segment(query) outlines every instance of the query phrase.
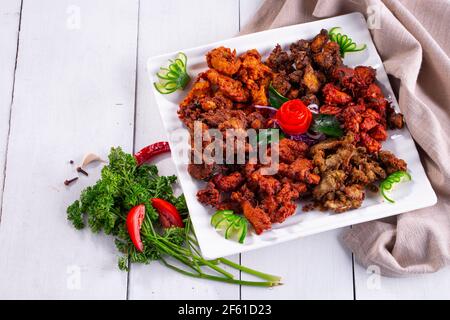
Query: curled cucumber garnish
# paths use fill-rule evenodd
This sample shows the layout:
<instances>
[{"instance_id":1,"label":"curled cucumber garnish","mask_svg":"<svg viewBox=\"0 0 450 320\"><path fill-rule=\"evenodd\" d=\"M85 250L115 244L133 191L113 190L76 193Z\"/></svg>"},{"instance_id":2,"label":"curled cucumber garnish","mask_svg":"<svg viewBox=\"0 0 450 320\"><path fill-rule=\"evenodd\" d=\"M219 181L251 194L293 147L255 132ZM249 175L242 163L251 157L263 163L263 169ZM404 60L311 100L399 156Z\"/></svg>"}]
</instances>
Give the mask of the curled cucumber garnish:
<instances>
[{"instance_id":1,"label":"curled cucumber garnish","mask_svg":"<svg viewBox=\"0 0 450 320\"><path fill-rule=\"evenodd\" d=\"M156 74L159 79L158 83L154 83L156 90L162 94L169 94L174 92L179 89L184 89L190 81L190 78L186 71L187 65L187 57L184 53L180 52L175 60L169 60L170 63L168 67L161 67L160 69L161 71Z\"/></svg>"},{"instance_id":2,"label":"curled cucumber garnish","mask_svg":"<svg viewBox=\"0 0 450 320\"><path fill-rule=\"evenodd\" d=\"M412 180L411 176L408 172L404 171L397 171L388 176L380 185L380 190L381 194L387 201L391 203L395 203L396 202L387 195L392 189L395 184L403 182Z\"/></svg>"},{"instance_id":3,"label":"curled cucumber garnish","mask_svg":"<svg viewBox=\"0 0 450 320\"><path fill-rule=\"evenodd\" d=\"M357 45L351 38L344 34L340 33L341 28L339 27L334 27L330 29L328 33L331 41L333 41L339 44L340 48L340 53L343 58L347 52L357 52L366 49L366 44L361 45Z\"/></svg>"},{"instance_id":4,"label":"curled cucumber garnish","mask_svg":"<svg viewBox=\"0 0 450 320\"><path fill-rule=\"evenodd\" d=\"M229 239L237 241L240 243L243 243L247 234L248 228L248 223L246 218L240 215L236 215L232 210L220 210L215 213L211 218L211 225L218 231L224 234L225 239Z\"/></svg>"}]
</instances>

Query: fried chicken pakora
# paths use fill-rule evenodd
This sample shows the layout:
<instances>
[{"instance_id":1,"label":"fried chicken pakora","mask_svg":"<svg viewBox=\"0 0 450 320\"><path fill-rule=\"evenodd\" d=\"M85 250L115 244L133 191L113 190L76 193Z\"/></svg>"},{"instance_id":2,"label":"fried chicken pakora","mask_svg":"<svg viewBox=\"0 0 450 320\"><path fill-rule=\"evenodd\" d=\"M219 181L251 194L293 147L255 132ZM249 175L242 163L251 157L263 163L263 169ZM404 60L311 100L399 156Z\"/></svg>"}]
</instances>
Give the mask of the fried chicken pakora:
<instances>
[{"instance_id":1,"label":"fried chicken pakora","mask_svg":"<svg viewBox=\"0 0 450 320\"><path fill-rule=\"evenodd\" d=\"M314 172L320 175L320 182L312 191L313 198L317 205L323 210L329 210L339 213L360 207L365 197L365 187L372 185L376 182L384 179L391 173L400 170L406 170L406 164L403 160L396 158L390 151L381 151L378 156L367 152L366 148L354 146L355 135L350 131L346 136L340 139L328 139L313 146L310 150L311 157L313 158Z\"/></svg>"},{"instance_id":2,"label":"fried chicken pakora","mask_svg":"<svg viewBox=\"0 0 450 320\"><path fill-rule=\"evenodd\" d=\"M236 58L236 50L231 51L230 49L223 47L216 48L207 53L206 57L208 66L212 69L216 70L222 74L227 76L231 76L238 72L240 68L241 64L241 60Z\"/></svg>"},{"instance_id":3,"label":"fried chicken pakora","mask_svg":"<svg viewBox=\"0 0 450 320\"><path fill-rule=\"evenodd\" d=\"M339 44L330 40L327 30L322 31L311 40L303 39L291 44L288 51L277 45L264 62L257 50L253 49L238 55L236 51L222 46L214 49L206 54L206 61L209 69L199 74L191 90L180 104L178 115L193 137L195 121L201 121L202 136L210 129L216 129L224 135L219 139L206 135L207 139L199 147L202 154L209 143L215 143L214 153L226 151L227 130L233 129L239 132L250 129L258 130L272 128L275 122L269 111L254 107L256 105L269 106L268 91L269 85L289 99L301 99L306 105L317 104L320 113L334 116L339 120L346 135L338 139L327 139L310 147L306 143L285 138L269 143L266 156L278 151L278 171L272 175L265 175L263 170L272 164L264 162L258 157L256 162L248 156L252 146L247 139L244 144L245 162L237 164L208 162L203 158L198 162L189 164L188 171L193 178L205 181L207 185L197 193L197 201L220 210L228 209L245 216L258 234L270 229L273 223L281 223L297 212L297 199L312 200L321 209L338 213L360 207L365 197L366 188L373 190L377 189L375 184L393 172L407 169L407 163L388 151L381 150L381 143L387 139L387 129L401 129L404 124L403 115L396 113L376 82L376 72L372 67L360 66L352 68L343 65ZM195 155L194 144L191 139L192 154Z\"/></svg>"},{"instance_id":4,"label":"fried chicken pakora","mask_svg":"<svg viewBox=\"0 0 450 320\"><path fill-rule=\"evenodd\" d=\"M332 77L333 82L325 85L322 90L325 104L321 106L320 113L325 114L336 115L343 124L346 130L353 133L357 144L366 148L369 153L375 153L380 151L382 146L381 143L387 139L387 127L401 129L403 126L403 115L396 113L394 109L390 106L381 89L375 82L376 78L376 72L372 67L359 66L353 69L343 66L341 66L333 70Z\"/></svg>"}]
</instances>

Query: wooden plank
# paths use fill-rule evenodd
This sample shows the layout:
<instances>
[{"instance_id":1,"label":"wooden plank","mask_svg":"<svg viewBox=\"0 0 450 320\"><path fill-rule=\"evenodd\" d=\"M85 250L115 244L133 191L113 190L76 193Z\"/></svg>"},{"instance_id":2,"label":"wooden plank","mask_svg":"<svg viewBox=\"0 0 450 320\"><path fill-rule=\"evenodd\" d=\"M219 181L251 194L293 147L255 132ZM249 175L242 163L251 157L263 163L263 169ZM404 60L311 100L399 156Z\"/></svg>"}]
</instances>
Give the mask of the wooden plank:
<instances>
[{"instance_id":1,"label":"wooden plank","mask_svg":"<svg viewBox=\"0 0 450 320\"><path fill-rule=\"evenodd\" d=\"M135 89L135 75L137 40L138 1L112 0L106 5L102 0L45 0L39 1L25 0L23 4L21 28L5 185L2 222L0 226L0 298L78 299L107 298L126 299L127 275L117 269L117 254L112 239L103 235L93 235L89 230L77 231L67 222L65 209L78 196L81 189L95 182L99 176L99 168L89 168L89 177L82 176L73 186L65 187L62 181L76 175L75 168L68 163L71 158L78 164L85 152L94 151L106 157L110 146L119 145L130 152L132 147Z\"/></svg>"},{"instance_id":2,"label":"wooden plank","mask_svg":"<svg viewBox=\"0 0 450 320\"><path fill-rule=\"evenodd\" d=\"M1 213L3 189L7 144L9 133L9 125L12 94L14 79L16 57L20 18L21 0L4 0L0 8L0 37L1 41L0 60L0 70L3 70L0 74L0 223L1 221Z\"/></svg>"},{"instance_id":3,"label":"wooden plank","mask_svg":"<svg viewBox=\"0 0 450 320\"><path fill-rule=\"evenodd\" d=\"M380 299L399 300L437 300L441 299L446 300L450 299L450 267L431 274L413 275L403 278L398 278L380 277L377 273L377 266L372 266L367 269L355 262L355 294L357 300L376 300Z\"/></svg>"},{"instance_id":4,"label":"wooden plank","mask_svg":"<svg viewBox=\"0 0 450 320\"><path fill-rule=\"evenodd\" d=\"M341 230L339 229L296 240L275 246L242 254L241 263L247 266L253 267L266 272L282 276L283 285L275 288L265 289L246 287L242 287L241 299L302 299L353 299L353 288L351 254L341 246L338 240ZM251 277L243 275L243 279L250 279Z\"/></svg>"},{"instance_id":5,"label":"wooden plank","mask_svg":"<svg viewBox=\"0 0 450 320\"><path fill-rule=\"evenodd\" d=\"M352 260L351 253L344 249L339 241L340 230L335 230L264 249L242 254L241 259L242 264L282 276L284 285L271 289L266 289L242 287L241 292L241 299L353 299L353 285ZM260 0L240 1L241 28L250 20L264 1ZM250 277L242 275L244 279L250 279Z\"/></svg>"},{"instance_id":6,"label":"wooden plank","mask_svg":"<svg viewBox=\"0 0 450 320\"><path fill-rule=\"evenodd\" d=\"M237 33L239 24L238 1L234 0L225 1L197 0L193 2L181 0L171 1L141 1L140 10L139 43L136 120L136 150L150 143L161 140L166 140L166 134L157 111L153 95L150 90L151 84L146 70L146 63L148 58L155 55L191 47L231 37ZM239 299L239 287L231 285L210 282L186 277L165 268L157 262L149 266L132 265L129 278L129 299ZM157 164L162 174L171 174L175 173L175 168L169 156L159 160ZM240 257L236 256L232 258L236 261Z\"/></svg>"},{"instance_id":7,"label":"wooden plank","mask_svg":"<svg viewBox=\"0 0 450 320\"><path fill-rule=\"evenodd\" d=\"M241 0L240 3L240 29L242 29L250 20L256 13L265 1L266 0Z\"/></svg>"}]
</instances>

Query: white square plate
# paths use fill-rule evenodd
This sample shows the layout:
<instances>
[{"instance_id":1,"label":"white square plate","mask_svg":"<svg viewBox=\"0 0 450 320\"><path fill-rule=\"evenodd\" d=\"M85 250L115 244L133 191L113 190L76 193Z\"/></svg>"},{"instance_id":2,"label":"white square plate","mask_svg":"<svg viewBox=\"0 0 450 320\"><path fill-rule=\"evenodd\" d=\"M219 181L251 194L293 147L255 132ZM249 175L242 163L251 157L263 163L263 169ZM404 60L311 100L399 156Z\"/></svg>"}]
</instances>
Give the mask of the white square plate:
<instances>
[{"instance_id":1,"label":"white square plate","mask_svg":"<svg viewBox=\"0 0 450 320\"><path fill-rule=\"evenodd\" d=\"M340 214L334 214L315 211L303 213L300 206L294 215L281 224L275 224L272 229L258 236L253 231L248 234L244 244L226 240L214 230L210 224L210 217L215 210L198 202L196 198L197 191L204 187L205 183L192 178L187 172L187 158L190 146L181 136L187 134L187 130L177 116L178 103L185 97L189 88L182 92L178 91L169 95L161 95L153 88L160 114L165 127L169 135L169 140L180 183L185 195L191 217L202 253L205 258L212 259L272 245L300 237L398 214L409 211L434 205L437 199L423 168L414 142L407 128L401 130L389 131L390 137L383 145L383 149L391 151L406 161L413 180L393 194L396 200L394 204L383 201L382 197L368 192L361 208ZM367 43L367 51L347 54L343 62L350 66L364 65L371 66L377 70L377 79L382 84L385 95L393 100L393 104L398 111L397 103L381 60L373 43L364 18L360 13L353 13L328 19L271 30L238 37L182 51L188 56L188 72L194 80L198 73L207 69L205 54L215 47L222 46L236 49L239 54L255 47L265 59L278 42L283 48L300 39L311 39L322 30L338 26L358 44ZM155 74L159 71L159 67L167 65L169 59L173 59L177 52L148 59L148 71L152 82L157 81Z\"/></svg>"}]
</instances>

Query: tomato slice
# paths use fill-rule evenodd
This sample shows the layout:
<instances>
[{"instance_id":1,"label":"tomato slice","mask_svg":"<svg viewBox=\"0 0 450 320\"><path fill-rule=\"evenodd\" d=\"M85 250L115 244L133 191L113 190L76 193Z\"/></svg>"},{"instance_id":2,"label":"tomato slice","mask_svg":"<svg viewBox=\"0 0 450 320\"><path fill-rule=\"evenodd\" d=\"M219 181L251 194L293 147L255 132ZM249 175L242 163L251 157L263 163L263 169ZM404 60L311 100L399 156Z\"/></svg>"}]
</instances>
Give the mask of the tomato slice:
<instances>
[{"instance_id":1,"label":"tomato slice","mask_svg":"<svg viewBox=\"0 0 450 320\"><path fill-rule=\"evenodd\" d=\"M285 102L276 113L276 118L281 129L286 133L292 135L302 134L307 132L309 128L312 121L312 113L305 105L300 99L295 99Z\"/></svg>"},{"instance_id":2,"label":"tomato slice","mask_svg":"<svg viewBox=\"0 0 450 320\"><path fill-rule=\"evenodd\" d=\"M145 217L145 206L141 204L134 207L130 210L127 216L126 223L129 235L132 241L136 248L139 252L143 252L144 247L140 235L140 231L143 221Z\"/></svg>"},{"instance_id":3,"label":"tomato slice","mask_svg":"<svg viewBox=\"0 0 450 320\"><path fill-rule=\"evenodd\" d=\"M159 215L159 219L161 224L164 228L176 227L183 228L184 224L180 214L174 205L162 199L158 198L152 198L151 201L153 207L155 208Z\"/></svg>"}]
</instances>

